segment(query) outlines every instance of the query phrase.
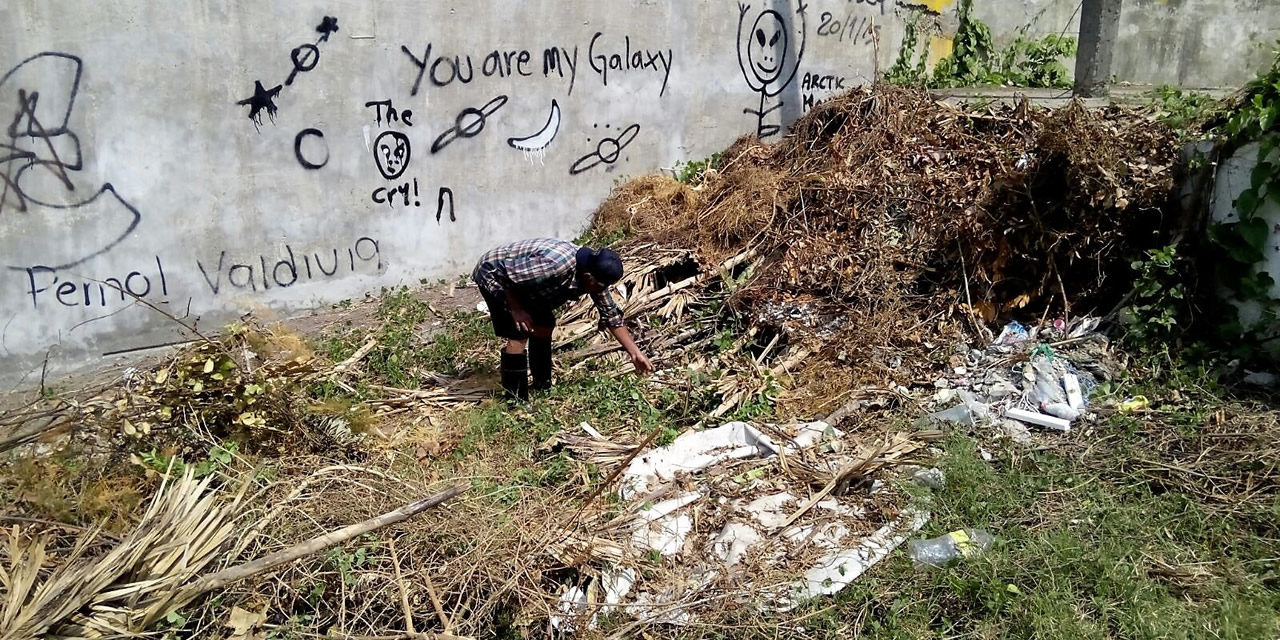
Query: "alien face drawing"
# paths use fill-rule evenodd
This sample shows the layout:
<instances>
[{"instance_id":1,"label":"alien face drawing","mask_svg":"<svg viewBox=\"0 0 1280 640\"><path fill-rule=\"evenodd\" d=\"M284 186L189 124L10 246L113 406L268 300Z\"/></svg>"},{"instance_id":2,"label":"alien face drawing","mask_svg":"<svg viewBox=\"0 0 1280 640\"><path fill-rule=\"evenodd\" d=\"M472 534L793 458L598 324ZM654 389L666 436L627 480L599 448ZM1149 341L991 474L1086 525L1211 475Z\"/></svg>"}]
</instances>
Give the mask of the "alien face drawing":
<instances>
[{"instance_id":1,"label":"alien face drawing","mask_svg":"<svg viewBox=\"0 0 1280 640\"><path fill-rule=\"evenodd\" d=\"M752 73L762 86L776 82L781 75L786 61L788 42L787 27L780 14L773 10L767 10L759 15L754 24L747 45L747 59Z\"/></svg>"},{"instance_id":2,"label":"alien face drawing","mask_svg":"<svg viewBox=\"0 0 1280 640\"><path fill-rule=\"evenodd\" d=\"M806 39L805 6L802 0L798 0L795 16L789 19L774 9L764 9L753 15L755 20L747 21L752 8L746 3L739 3L738 52L740 68L747 83L760 96L758 108L745 108L743 112L757 117L757 137L764 138L778 133L781 125L764 122L769 115L783 106L781 101L771 106L766 105L770 98L777 97L795 78L804 54ZM798 42L798 48L792 43L793 28Z\"/></svg>"}]
</instances>

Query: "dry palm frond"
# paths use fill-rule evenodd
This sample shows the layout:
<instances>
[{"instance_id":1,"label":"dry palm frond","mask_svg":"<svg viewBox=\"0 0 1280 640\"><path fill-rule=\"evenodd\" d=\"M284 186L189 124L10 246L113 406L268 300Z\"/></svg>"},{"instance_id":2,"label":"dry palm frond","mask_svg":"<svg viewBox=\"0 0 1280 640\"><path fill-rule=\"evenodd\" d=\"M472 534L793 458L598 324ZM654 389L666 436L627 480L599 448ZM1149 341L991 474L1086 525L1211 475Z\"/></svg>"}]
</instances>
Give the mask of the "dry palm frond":
<instances>
[{"instance_id":1,"label":"dry palm frond","mask_svg":"<svg viewBox=\"0 0 1280 640\"><path fill-rule=\"evenodd\" d=\"M144 514L135 530L107 553L95 558L84 558L84 552L93 536L82 537L69 557L37 582L34 578L46 556L44 538L24 543L18 530L10 531L8 551L10 569L5 574L5 584L11 585L0 622L0 637L17 640L41 637L47 634L91 638L138 631L171 612L170 599L186 584L217 560L230 560L219 552L238 530L239 505L243 491L228 499L209 488L212 477L197 481L191 468L182 476L162 486Z\"/></svg>"}]
</instances>

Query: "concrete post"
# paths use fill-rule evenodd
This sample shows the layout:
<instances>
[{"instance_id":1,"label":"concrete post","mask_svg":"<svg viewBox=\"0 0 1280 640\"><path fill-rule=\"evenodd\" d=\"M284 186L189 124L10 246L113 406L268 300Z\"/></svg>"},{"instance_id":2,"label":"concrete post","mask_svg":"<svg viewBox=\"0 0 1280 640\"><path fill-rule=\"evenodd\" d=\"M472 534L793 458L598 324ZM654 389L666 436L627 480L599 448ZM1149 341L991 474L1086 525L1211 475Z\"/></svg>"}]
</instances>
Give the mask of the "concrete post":
<instances>
[{"instance_id":1,"label":"concrete post","mask_svg":"<svg viewBox=\"0 0 1280 640\"><path fill-rule=\"evenodd\" d=\"M1103 98L1108 97L1114 44L1117 37L1122 0L1083 0L1081 14L1078 52L1076 62L1074 92L1077 97L1092 98Z\"/></svg>"}]
</instances>

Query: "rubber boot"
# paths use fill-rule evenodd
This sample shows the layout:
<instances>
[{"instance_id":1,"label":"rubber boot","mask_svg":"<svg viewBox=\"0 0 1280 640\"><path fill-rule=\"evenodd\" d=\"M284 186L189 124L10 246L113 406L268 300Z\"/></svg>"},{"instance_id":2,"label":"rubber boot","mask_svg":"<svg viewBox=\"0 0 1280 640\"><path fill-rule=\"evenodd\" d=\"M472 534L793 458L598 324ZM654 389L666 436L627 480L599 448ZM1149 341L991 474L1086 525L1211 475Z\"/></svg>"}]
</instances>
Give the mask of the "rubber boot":
<instances>
[{"instance_id":1,"label":"rubber boot","mask_svg":"<svg viewBox=\"0 0 1280 640\"><path fill-rule=\"evenodd\" d=\"M526 353L512 354L504 350L501 355L501 383L509 398L520 400L527 400L529 384L528 379L528 357Z\"/></svg>"},{"instance_id":2,"label":"rubber boot","mask_svg":"<svg viewBox=\"0 0 1280 640\"><path fill-rule=\"evenodd\" d=\"M553 363L552 358L552 341L548 338L541 338L535 337L530 339L528 350L530 372L532 381L530 388L536 391L541 391L550 389L552 382Z\"/></svg>"}]
</instances>

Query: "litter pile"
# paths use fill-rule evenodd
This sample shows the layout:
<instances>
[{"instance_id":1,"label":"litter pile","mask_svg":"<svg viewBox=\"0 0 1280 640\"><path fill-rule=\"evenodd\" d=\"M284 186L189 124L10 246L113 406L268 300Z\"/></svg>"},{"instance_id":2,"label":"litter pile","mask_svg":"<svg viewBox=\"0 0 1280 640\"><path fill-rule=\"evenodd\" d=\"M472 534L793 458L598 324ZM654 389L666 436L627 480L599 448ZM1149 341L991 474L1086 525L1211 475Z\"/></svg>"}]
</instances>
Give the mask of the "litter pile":
<instances>
[{"instance_id":1,"label":"litter pile","mask_svg":"<svg viewBox=\"0 0 1280 640\"><path fill-rule=\"evenodd\" d=\"M968 333L982 335L986 324L1020 314L1036 319L1114 304L1129 289L1129 260L1170 234L1174 218L1165 214L1174 182L1177 147L1173 132L1140 116L1115 109L1092 112L1077 104L1055 111L1020 105L973 112L935 101L927 93L888 85L854 91L820 105L796 123L786 141L769 147L747 136L726 151L724 165L704 173L696 186L648 175L620 186L596 213L595 226L601 232L627 231L641 242L695 249L713 263L751 249L762 260L735 299L759 327L770 326L793 342L810 340L828 355L858 362L864 374L908 381L922 374L905 355L916 355Z\"/></svg>"},{"instance_id":2,"label":"litter pile","mask_svg":"<svg viewBox=\"0 0 1280 640\"><path fill-rule=\"evenodd\" d=\"M1098 318L1080 318L1068 325L1064 323L1028 329L1019 323L1009 323L986 350L965 349L948 360L948 371L933 384L937 391L926 403L945 408L932 414L932 419L966 426L999 421L1006 435L1023 444L1030 442L1029 425L1061 432L1070 431L1074 421L1089 417L1089 398L1098 382L1113 379L1119 370L1107 338L1095 331L1099 323Z\"/></svg>"},{"instance_id":3,"label":"litter pile","mask_svg":"<svg viewBox=\"0 0 1280 640\"><path fill-rule=\"evenodd\" d=\"M939 432L895 434L878 443L858 445L858 439L822 422L782 426L731 422L716 428L686 433L667 446L645 451L628 461L620 476L620 497L627 502L627 512L593 529L593 539L577 547L596 561L596 576L562 593L560 615L551 619L554 626L570 631L598 625L598 615L619 611L640 623L685 624L732 604L785 612L814 597L838 593L927 522L926 512L896 506L903 500L870 477L879 470L912 462ZM584 423L585 436L562 436L562 442L589 459L614 463L608 455L598 458L602 436ZM660 569L652 567L654 558L661 558Z\"/></svg>"}]
</instances>

